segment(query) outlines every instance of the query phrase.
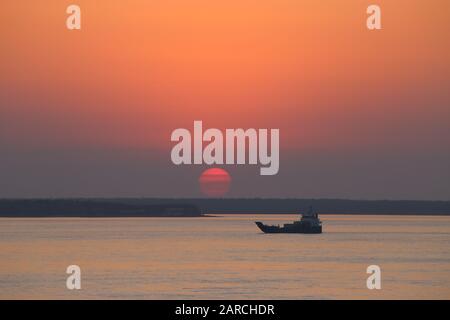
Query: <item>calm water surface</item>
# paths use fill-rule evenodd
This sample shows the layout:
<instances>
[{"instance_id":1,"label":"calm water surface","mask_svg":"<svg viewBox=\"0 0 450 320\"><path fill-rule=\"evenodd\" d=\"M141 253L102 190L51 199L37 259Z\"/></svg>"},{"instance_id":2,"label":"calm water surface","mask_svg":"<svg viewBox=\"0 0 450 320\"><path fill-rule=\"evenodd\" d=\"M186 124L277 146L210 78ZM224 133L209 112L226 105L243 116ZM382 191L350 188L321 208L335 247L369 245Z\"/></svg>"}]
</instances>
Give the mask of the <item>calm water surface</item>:
<instances>
[{"instance_id":1,"label":"calm water surface","mask_svg":"<svg viewBox=\"0 0 450 320\"><path fill-rule=\"evenodd\" d=\"M295 220L295 215L229 215L220 217L198 218L152 218L80 219L65 218L51 219L0 219L0 298L75 299L85 298L126 299L316 299L366 298L375 299L450 299L450 217L389 216L350 216L323 215L324 233L320 235L282 234L262 234L253 222L257 220L277 224ZM66 267L72 264L80 265L82 272L82 290L66 290ZM372 264L380 265L382 272L382 290L368 290L366 286L366 267Z\"/></svg>"}]
</instances>

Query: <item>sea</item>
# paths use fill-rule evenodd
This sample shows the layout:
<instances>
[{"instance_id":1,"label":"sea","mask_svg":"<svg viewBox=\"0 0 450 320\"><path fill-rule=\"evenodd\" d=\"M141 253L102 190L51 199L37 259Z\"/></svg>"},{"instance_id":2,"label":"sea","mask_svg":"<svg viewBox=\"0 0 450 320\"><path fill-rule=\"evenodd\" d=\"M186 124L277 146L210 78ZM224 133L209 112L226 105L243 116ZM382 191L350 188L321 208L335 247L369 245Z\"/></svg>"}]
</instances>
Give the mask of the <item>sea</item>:
<instances>
[{"instance_id":1,"label":"sea","mask_svg":"<svg viewBox=\"0 0 450 320\"><path fill-rule=\"evenodd\" d=\"M299 218L295 215L270 215L229 214L190 218L0 218L0 299L269 299L450 299L450 216L328 215L322 215L323 234L263 234L253 222L260 221L270 224L284 224ZM79 266L81 289L68 290L66 283L69 276L66 269L72 265ZM379 266L380 289L368 289L367 280L372 274L368 272L368 266Z\"/></svg>"}]
</instances>

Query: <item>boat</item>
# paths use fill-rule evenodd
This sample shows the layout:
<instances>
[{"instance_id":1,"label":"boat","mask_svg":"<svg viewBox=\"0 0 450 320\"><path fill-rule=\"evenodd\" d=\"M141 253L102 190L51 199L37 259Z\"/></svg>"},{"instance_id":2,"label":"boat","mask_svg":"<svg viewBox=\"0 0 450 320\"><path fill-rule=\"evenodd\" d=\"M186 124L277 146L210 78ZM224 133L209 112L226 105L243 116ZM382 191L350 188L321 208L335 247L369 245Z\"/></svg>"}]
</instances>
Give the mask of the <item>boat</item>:
<instances>
[{"instance_id":1,"label":"boat","mask_svg":"<svg viewBox=\"0 0 450 320\"><path fill-rule=\"evenodd\" d=\"M322 233L322 223L318 216L318 214L310 207L308 211L302 214L300 220L289 223L282 226L276 225L266 225L259 221L255 222L259 229L265 233L295 233L314 234L318 234Z\"/></svg>"}]
</instances>

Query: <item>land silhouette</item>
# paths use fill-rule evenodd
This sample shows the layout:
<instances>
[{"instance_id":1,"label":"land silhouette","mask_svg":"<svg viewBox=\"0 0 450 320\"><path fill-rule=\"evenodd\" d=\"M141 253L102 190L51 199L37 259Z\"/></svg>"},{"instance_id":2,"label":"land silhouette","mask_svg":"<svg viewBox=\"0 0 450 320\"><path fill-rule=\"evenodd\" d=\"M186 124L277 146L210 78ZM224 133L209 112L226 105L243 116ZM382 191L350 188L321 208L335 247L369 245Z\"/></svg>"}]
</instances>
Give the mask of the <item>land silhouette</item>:
<instances>
[{"instance_id":1,"label":"land silhouette","mask_svg":"<svg viewBox=\"0 0 450 320\"><path fill-rule=\"evenodd\" d=\"M385 215L450 215L450 201L384 200L362 200L324 199L236 198L224 199L184 198L177 199L161 198L113 198L107 199L82 198L78 199L0 199L0 217L198 217L207 214L280 214L297 213L307 210L311 205L319 214L362 214Z\"/></svg>"}]
</instances>

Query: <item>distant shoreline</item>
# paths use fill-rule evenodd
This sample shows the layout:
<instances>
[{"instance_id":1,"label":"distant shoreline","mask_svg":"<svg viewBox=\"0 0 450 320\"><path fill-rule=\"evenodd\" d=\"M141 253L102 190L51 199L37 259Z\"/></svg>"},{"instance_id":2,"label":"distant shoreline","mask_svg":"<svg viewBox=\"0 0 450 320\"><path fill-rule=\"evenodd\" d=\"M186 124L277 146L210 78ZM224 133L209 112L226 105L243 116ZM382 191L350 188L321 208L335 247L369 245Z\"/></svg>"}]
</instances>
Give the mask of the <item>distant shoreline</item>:
<instances>
[{"instance_id":1,"label":"distant shoreline","mask_svg":"<svg viewBox=\"0 0 450 320\"><path fill-rule=\"evenodd\" d=\"M450 216L450 213L354 213L356 212L348 213L336 213L326 212L324 213L318 212L319 215L347 215L364 216L362 215L371 216ZM300 210L299 212L295 212L261 213L256 212L252 213L214 213L214 216L224 216L232 214L250 215L254 214L255 215L291 215L300 214ZM207 214L204 216L208 216Z\"/></svg>"},{"instance_id":2,"label":"distant shoreline","mask_svg":"<svg viewBox=\"0 0 450 320\"><path fill-rule=\"evenodd\" d=\"M49 217L59 217L98 218L105 217L109 218L118 217L196 217L203 216L198 207L191 204L137 204L99 200L88 200L44 199L34 200L0 200L0 217L25 217L29 218L34 217L38 218Z\"/></svg>"},{"instance_id":3,"label":"distant shoreline","mask_svg":"<svg viewBox=\"0 0 450 320\"><path fill-rule=\"evenodd\" d=\"M296 213L247 213L243 214L235 213L228 213L224 214L218 214L212 215L208 214L204 214L197 216L190 216L174 215L168 216L158 215L136 216L121 215L113 216L108 215L100 216L66 216L60 215L54 216L44 215L40 216L34 215L19 215L15 216L11 215L0 215L0 219L122 219L126 218L135 219L143 219L166 218L216 218L229 216L236 215L268 215L266 216L275 215L296 215ZM329 213L318 214L321 216L363 216L396 217L405 217L409 216L422 217L446 217L450 216L450 214L440 214L436 213L430 214L372 214L362 213L358 214L354 213L341 213L337 214Z\"/></svg>"},{"instance_id":4,"label":"distant shoreline","mask_svg":"<svg viewBox=\"0 0 450 320\"><path fill-rule=\"evenodd\" d=\"M10 217L14 218L25 217L78 217L82 218L91 217L104 217L108 218L121 217L201 217L232 214L299 214L311 206L320 214L373 215L407 215L440 216L450 215L450 201L369 200L319 199L206 199L185 198L181 199L153 198L120 198L102 199L0 199L0 217Z\"/></svg>"}]
</instances>

